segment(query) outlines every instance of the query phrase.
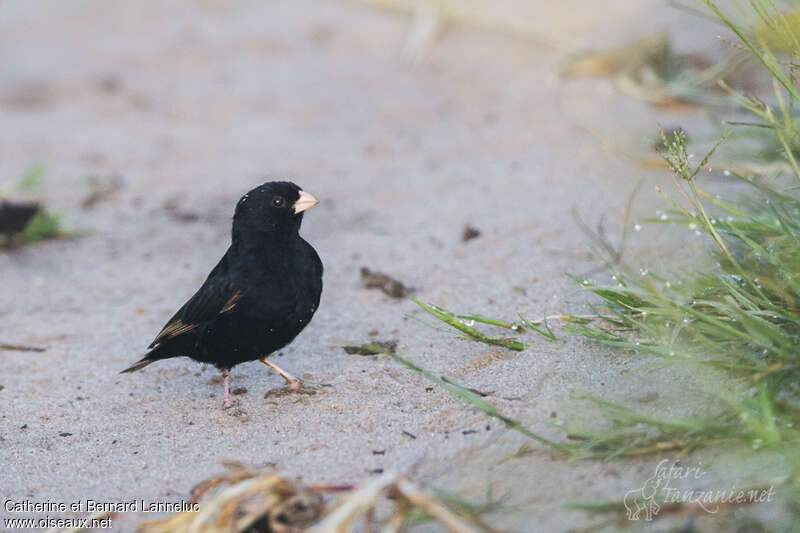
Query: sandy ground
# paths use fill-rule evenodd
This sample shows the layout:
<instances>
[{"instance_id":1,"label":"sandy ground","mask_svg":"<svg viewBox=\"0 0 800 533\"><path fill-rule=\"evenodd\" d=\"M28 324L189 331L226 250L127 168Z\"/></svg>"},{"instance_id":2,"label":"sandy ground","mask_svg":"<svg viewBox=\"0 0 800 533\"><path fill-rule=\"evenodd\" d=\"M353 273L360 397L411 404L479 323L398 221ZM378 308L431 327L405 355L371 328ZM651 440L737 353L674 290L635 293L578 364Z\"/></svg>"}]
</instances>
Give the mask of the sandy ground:
<instances>
[{"instance_id":1,"label":"sandy ground","mask_svg":"<svg viewBox=\"0 0 800 533\"><path fill-rule=\"evenodd\" d=\"M566 51L620 42L662 28L673 28L683 46L719 47L700 21L654 1L613 1L599 14L590 1L508 3L535 26L560 39L552 46L483 29L451 24L426 48L423 60L413 65L401 54L412 26L409 16L340 2L139 2L113 7L102 1L0 2L0 184L7 189L35 164L47 166L42 187L26 194L42 199L84 236L0 252L0 341L45 346L44 353L0 351L0 499L47 501L177 501L228 458L257 465L271 463L310 482L355 482L382 470L411 471L424 486L448 488L480 502L490 485L510 508L491 517L497 527L515 531L566 531L595 521L563 506L567 501L619 499L652 473L656 459L618 463L564 462L534 444L535 454L502 462L526 441L388 358L346 355L342 343L395 338L407 358L483 391L502 411L555 438L564 438L555 421L593 418L575 398L581 390L667 412L700 394L692 379L670 370L633 372L641 362L566 334L553 344L541 339L521 354L463 342L403 317L416 306L361 287L360 266L388 272L416 289L420 298L457 310L510 318L585 311L585 297L564 274L591 271L585 239L569 212L573 206L594 223L603 215L611 231L619 231L627 195L639 180L664 182L664 172L644 170L600 141L603 136L642 154L657 123L701 124L704 119L660 113L620 95L607 80L563 82L557 72ZM230 216L237 197L267 178L291 178L322 201L305 219L303 235L318 249L326 268L323 302L311 326L274 361L319 387L316 396L263 396L283 383L257 362L233 370L233 387L245 387L238 409L223 411L215 370L184 359L162 362L130 376L116 373L137 359L160 327L199 284L228 245ZM91 191L87 176L121 179L121 190L87 209L80 204ZM632 261L659 258L657 229L634 235ZM701 458L716 480L733 476L715 452ZM660 202L647 186L635 215L650 215ZM480 238L462 244L460 234L467 223L482 230ZM134 516L118 520L119 530L133 529Z\"/></svg>"}]
</instances>

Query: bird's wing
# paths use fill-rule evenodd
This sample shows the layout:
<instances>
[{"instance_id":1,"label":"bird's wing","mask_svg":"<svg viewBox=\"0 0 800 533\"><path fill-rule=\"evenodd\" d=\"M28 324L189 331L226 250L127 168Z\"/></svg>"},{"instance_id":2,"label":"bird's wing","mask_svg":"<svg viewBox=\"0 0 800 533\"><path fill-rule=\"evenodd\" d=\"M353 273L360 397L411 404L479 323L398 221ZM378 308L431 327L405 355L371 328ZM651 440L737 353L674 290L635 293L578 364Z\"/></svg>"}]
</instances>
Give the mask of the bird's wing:
<instances>
[{"instance_id":1,"label":"bird's wing","mask_svg":"<svg viewBox=\"0 0 800 533\"><path fill-rule=\"evenodd\" d=\"M225 257L215 269L214 269L201 287L175 314L162 329L150 346L150 348L194 329L224 313L233 309L242 296L243 292L229 276L221 272Z\"/></svg>"}]
</instances>

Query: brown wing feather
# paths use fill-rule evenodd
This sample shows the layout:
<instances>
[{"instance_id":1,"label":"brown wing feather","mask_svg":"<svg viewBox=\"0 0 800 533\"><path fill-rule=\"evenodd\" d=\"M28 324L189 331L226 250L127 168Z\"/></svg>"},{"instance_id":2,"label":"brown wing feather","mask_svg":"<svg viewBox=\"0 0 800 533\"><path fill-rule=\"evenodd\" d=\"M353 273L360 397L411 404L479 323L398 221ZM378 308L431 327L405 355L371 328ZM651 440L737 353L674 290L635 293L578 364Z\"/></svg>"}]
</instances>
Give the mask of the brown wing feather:
<instances>
[{"instance_id":1,"label":"brown wing feather","mask_svg":"<svg viewBox=\"0 0 800 533\"><path fill-rule=\"evenodd\" d=\"M221 314L233 309L241 297L243 293L238 289L230 298L219 312Z\"/></svg>"},{"instance_id":2,"label":"brown wing feather","mask_svg":"<svg viewBox=\"0 0 800 533\"><path fill-rule=\"evenodd\" d=\"M217 287L205 285L174 315L162 329L151 344L149 348L190 331L216 317L233 309L242 296L242 290L236 290L232 292L230 284L224 284L221 288L217 283ZM214 294L209 295L213 290ZM221 297L228 298L223 300Z\"/></svg>"},{"instance_id":3,"label":"brown wing feather","mask_svg":"<svg viewBox=\"0 0 800 533\"><path fill-rule=\"evenodd\" d=\"M192 330L196 328L199 324L184 324L180 318L175 318L164 326L164 327L159 333L156 338L150 346L151 348L157 344Z\"/></svg>"}]
</instances>

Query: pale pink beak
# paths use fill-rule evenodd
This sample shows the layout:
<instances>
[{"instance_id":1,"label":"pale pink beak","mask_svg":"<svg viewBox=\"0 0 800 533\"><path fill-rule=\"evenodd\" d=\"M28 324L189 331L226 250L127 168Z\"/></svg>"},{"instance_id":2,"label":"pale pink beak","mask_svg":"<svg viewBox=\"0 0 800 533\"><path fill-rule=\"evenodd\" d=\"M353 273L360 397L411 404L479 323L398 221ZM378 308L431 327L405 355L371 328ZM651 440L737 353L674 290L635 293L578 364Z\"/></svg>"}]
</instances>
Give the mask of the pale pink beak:
<instances>
[{"instance_id":1,"label":"pale pink beak","mask_svg":"<svg viewBox=\"0 0 800 533\"><path fill-rule=\"evenodd\" d=\"M308 193L300 190L299 198L293 205L294 214L298 214L313 207L319 203L319 202L315 197Z\"/></svg>"}]
</instances>

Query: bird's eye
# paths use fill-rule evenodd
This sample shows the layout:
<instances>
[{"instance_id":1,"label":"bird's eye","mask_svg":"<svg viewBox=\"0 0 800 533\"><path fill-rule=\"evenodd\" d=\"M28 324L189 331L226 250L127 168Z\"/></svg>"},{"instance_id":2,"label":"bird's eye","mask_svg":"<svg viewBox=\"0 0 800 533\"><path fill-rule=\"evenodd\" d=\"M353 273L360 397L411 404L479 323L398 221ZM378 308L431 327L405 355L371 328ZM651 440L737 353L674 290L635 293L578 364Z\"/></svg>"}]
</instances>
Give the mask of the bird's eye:
<instances>
[{"instance_id":1,"label":"bird's eye","mask_svg":"<svg viewBox=\"0 0 800 533\"><path fill-rule=\"evenodd\" d=\"M272 206L277 208L281 208L285 207L286 204L285 199L281 196L275 196L272 200Z\"/></svg>"}]
</instances>

